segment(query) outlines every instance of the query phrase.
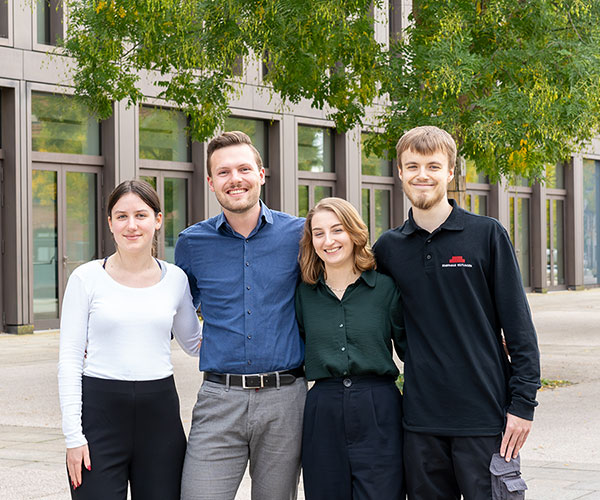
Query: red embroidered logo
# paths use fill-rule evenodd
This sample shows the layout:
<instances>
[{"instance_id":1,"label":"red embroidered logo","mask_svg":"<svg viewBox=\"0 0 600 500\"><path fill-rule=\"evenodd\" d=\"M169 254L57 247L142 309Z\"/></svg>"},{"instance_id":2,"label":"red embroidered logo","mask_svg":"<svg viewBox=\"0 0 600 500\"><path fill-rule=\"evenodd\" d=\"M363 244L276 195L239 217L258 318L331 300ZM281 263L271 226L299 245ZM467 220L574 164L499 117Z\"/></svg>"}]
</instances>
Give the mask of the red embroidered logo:
<instances>
[{"instance_id":1,"label":"red embroidered logo","mask_svg":"<svg viewBox=\"0 0 600 500\"><path fill-rule=\"evenodd\" d=\"M465 259L461 256L452 256L452 257L449 261L449 263L454 264L461 263L465 263Z\"/></svg>"}]
</instances>

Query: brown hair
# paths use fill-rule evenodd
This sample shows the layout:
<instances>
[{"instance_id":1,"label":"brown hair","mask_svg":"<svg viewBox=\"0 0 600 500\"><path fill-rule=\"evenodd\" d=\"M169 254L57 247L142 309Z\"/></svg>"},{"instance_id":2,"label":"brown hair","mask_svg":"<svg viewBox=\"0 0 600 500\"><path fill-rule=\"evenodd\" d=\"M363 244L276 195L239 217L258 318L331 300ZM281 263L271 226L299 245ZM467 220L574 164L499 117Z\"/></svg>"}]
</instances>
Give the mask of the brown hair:
<instances>
[{"instance_id":1,"label":"brown hair","mask_svg":"<svg viewBox=\"0 0 600 500\"><path fill-rule=\"evenodd\" d=\"M225 132L211 140L207 147L207 167L208 175L212 177L211 169L211 165L210 161L213 154L216 150L231 146L244 144L248 145L254 154L256 163L260 171L262 167L262 160L260 154L253 144L249 136L243 132L239 131L231 131L229 132Z\"/></svg>"},{"instance_id":2,"label":"brown hair","mask_svg":"<svg viewBox=\"0 0 600 500\"><path fill-rule=\"evenodd\" d=\"M376 265L369 241L368 229L354 206L344 199L333 197L321 199L308 213L300 243L299 262L303 281L310 284L316 283L320 275L325 269L323 261L317 256L312 243L312 220L316 212L327 210L333 212L338 218L354 244L354 269L360 272L375 269Z\"/></svg>"},{"instance_id":3,"label":"brown hair","mask_svg":"<svg viewBox=\"0 0 600 500\"><path fill-rule=\"evenodd\" d=\"M154 188L148 182L133 179L124 181L114 188L109 196L107 204L107 216L112 219L112 210L117 202L128 193L132 193L138 196L144 203L150 207L156 217L161 211L160 200L158 195ZM157 230L153 236L152 254L156 257L157 245Z\"/></svg>"},{"instance_id":4,"label":"brown hair","mask_svg":"<svg viewBox=\"0 0 600 500\"><path fill-rule=\"evenodd\" d=\"M449 133L435 126L420 126L412 129L405 133L399 140L396 146L396 151L398 166L402 169L401 158L402 153L408 150L424 155L430 155L440 151L446 154L448 158L448 164L449 170L454 169L456 163L457 149L455 141Z\"/></svg>"}]
</instances>

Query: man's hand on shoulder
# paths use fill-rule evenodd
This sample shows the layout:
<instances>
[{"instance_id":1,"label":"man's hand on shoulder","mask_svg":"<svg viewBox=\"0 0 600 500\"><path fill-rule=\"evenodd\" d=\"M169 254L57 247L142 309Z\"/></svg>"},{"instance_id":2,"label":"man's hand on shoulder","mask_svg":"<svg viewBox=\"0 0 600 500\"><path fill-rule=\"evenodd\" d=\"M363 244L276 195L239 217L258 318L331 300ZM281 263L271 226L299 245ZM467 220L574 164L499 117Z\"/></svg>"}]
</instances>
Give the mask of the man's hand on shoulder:
<instances>
[{"instance_id":1,"label":"man's hand on shoulder","mask_svg":"<svg viewBox=\"0 0 600 500\"><path fill-rule=\"evenodd\" d=\"M504 457L507 462L509 462L511 458L516 458L519 452L526 440L530 432L532 424L532 421L526 420L511 414L507 412L507 417L506 426L500 449L500 455Z\"/></svg>"}]
</instances>

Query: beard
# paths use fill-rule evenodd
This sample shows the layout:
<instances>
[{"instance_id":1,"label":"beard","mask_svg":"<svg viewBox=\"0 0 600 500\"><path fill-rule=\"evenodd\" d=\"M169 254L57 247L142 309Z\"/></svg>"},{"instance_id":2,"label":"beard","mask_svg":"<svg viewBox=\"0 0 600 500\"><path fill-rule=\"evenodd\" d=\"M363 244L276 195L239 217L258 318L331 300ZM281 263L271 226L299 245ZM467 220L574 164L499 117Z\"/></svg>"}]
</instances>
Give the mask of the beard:
<instances>
[{"instance_id":1,"label":"beard","mask_svg":"<svg viewBox=\"0 0 600 500\"><path fill-rule=\"evenodd\" d=\"M248 190L246 199L237 200L230 200L227 194L215 191L216 198L222 208L232 213L241 214L249 211L258 203L260 196L260 189L254 189L252 188Z\"/></svg>"},{"instance_id":2,"label":"beard","mask_svg":"<svg viewBox=\"0 0 600 500\"><path fill-rule=\"evenodd\" d=\"M428 210L435 206L443 200L447 192L443 188L439 190L439 184L432 192L426 193L420 193L416 192L410 187L404 191L412 205L414 207L421 210Z\"/></svg>"}]
</instances>

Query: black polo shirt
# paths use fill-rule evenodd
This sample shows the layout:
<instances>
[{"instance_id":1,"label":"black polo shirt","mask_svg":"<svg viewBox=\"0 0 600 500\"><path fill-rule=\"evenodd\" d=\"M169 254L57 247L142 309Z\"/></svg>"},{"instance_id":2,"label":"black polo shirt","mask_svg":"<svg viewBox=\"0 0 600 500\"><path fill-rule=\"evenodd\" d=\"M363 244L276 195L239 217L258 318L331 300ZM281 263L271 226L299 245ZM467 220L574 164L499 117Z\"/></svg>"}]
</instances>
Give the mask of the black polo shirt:
<instances>
[{"instance_id":1,"label":"black polo shirt","mask_svg":"<svg viewBox=\"0 0 600 500\"><path fill-rule=\"evenodd\" d=\"M392 339L399 356L403 358L405 346L405 338L400 295L392 279L388 276L372 271L364 271L356 282L348 286L341 300L328 287L321 276L315 285L300 283L296 291L296 312L301 334L306 341L305 360L306 376L308 380L313 380L351 375L376 375L397 377L399 373L392 356Z\"/></svg>"},{"instance_id":2,"label":"black polo shirt","mask_svg":"<svg viewBox=\"0 0 600 500\"><path fill-rule=\"evenodd\" d=\"M404 425L409 431L452 436L482 436L498 434L504 430L506 412L531 421L540 377L539 353L536 335L513 247L506 231L497 220L464 211L451 200L453 208L449 217L440 227L431 233L417 226L410 211L409 218L401 227L388 231L381 236L374 247L379 270L393 277L402 292L407 340L407 351L405 356ZM503 331L511 358L510 364L502 346L501 331Z\"/></svg>"}]
</instances>

